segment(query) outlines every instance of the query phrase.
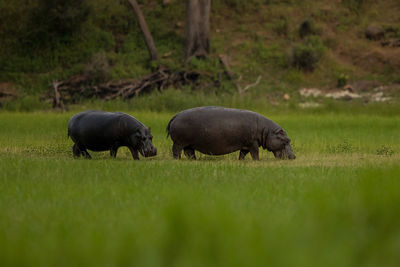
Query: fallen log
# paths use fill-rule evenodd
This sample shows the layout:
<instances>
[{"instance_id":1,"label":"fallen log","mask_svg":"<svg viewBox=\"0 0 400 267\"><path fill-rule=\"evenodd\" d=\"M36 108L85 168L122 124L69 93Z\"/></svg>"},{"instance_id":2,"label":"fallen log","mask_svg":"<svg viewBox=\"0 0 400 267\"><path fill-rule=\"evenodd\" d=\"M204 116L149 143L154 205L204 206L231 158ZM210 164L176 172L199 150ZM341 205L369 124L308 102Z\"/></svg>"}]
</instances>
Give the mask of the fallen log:
<instances>
[{"instance_id":1,"label":"fallen log","mask_svg":"<svg viewBox=\"0 0 400 267\"><path fill-rule=\"evenodd\" d=\"M191 84L195 86L200 75L211 77L211 75L194 71L186 71L186 70L174 72L164 68L159 68L158 70L144 77L140 80L132 79L113 81L92 85L89 78L83 75L78 75L64 81L52 81L52 88L53 108L59 108L64 109L64 104L70 104L77 103L81 100L87 98L98 98L106 100L112 100L118 98L125 99L129 99L144 93L148 93L157 90L161 91L169 87L178 87Z\"/></svg>"}]
</instances>

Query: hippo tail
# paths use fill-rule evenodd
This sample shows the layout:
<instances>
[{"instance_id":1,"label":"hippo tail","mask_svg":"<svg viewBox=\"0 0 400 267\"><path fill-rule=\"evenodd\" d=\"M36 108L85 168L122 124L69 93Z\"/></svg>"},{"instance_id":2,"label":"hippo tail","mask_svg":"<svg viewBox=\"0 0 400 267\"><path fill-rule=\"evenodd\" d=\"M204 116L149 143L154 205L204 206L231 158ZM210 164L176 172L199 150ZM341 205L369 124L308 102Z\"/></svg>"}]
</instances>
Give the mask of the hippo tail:
<instances>
[{"instance_id":1,"label":"hippo tail","mask_svg":"<svg viewBox=\"0 0 400 267\"><path fill-rule=\"evenodd\" d=\"M178 115L174 115L176 116L172 117L168 124L166 129L167 133L167 139L170 135L170 128L171 124L176 117Z\"/></svg>"}]
</instances>

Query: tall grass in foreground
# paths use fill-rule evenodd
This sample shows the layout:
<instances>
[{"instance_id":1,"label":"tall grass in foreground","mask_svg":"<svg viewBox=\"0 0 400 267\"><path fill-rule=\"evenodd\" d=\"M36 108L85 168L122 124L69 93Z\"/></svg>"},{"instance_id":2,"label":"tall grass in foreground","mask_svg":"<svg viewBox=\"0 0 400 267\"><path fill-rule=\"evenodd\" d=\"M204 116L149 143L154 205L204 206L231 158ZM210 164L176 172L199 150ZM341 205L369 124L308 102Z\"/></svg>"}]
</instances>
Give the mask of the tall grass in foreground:
<instances>
[{"instance_id":1,"label":"tall grass in foreground","mask_svg":"<svg viewBox=\"0 0 400 267\"><path fill-rule=\"evenodd\" d=\"M396 211L400 203L400 167L385 165L379 168L363 167L256 167L235 162L147 162L115 161L105 160L95 161L61 159L9 158L1 156L0 217L0 262L2 266L77 266L95 265L100 266L135 265L140 266L342 266L397 266L400 259L398 252L400 239L399 216Z\"/></svg>"},{"instance_id":2,"label":"tall grass in foreground","mask_svg":"<svg viewBox=\"0 0 400 267\"><path fill-rule=\"evenodd\" d=\"M165 126L174 113L159 113L138 111L130 113L153 129L154 143L160 153L154 158L133 161L127 149L121 149L116 159L110 159L108 153L91 153L94 160L72 159L72 141L67 138L66 125L72 113L0 113L0 266L268 266L399 266L400 232L398 208L400 204L399 138L400 117L393 114L389 116L357 114L350 115L333 113L311 114L296 112L282 114L275 112L265 114L285 128L292 140L297 159L293 161L274 160L270 152L262 152L259 163L248 158L242 162L237 161L237 153L219 157L199 155L199 161L173 160L171 154L171 141L166 138Z\"/></svg>"}]
</instances>

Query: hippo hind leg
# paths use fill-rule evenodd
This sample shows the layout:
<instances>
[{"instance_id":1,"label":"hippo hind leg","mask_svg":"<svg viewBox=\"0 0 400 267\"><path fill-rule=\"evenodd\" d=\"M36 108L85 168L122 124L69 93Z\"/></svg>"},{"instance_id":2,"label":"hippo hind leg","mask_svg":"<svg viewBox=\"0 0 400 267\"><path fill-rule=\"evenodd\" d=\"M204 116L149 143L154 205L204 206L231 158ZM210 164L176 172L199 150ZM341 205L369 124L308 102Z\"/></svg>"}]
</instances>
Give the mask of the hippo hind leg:
<instances>
[{"instance_id":1,"label":"hippo hind leg","mask_svg":"<svg viewBox=\"0 0 400 267\"><path fill-rule=\"evenodd\" d=\"M80 157L82 153L77 144L75 143L72 147L73 156L76 158Z\"/></svg>"},{"instance_id":2,"label":"hippo hind leg","mask_svg":"<svg viewBox=\"0 0 400 267\"><path fill-rule=\"evenodd\" d=\"M244 160L245 156L250 152L247 150L242 150L244 149L240 150L239 156L239 160Z\"/></svg>"},{"instance_id":3,"label":"hippo hind leg","mask_svg":"<svg viewBox=\"0 0 400 267\"><path fill-rule=\"evenodd\" d=\"M111 147L110 152L110 156L116 158L117 154L117 153L119 146L118 144L115 144Z\"/></svg>"},{"instance_id":4,"label":"hippo hind leg","mask_svg":"<svg viewBox=\"0 0 400 267\"><path fill-rule=\"evenodd\" d=\"M195 151L194 149L187 147L185 148L184 149L184 153L187 158L190 159L196 160Z\"/></svg>"},{"instance_id":5,"label":"hippo hind leg","mask_svg":"<svg viewBox=\"0 0 400 267\"><path fill-rule=\"evenodd\" d=\"M73 149L73 153L74 157L80 157L82 154L85 158L90 159L91 159L91 157L89 153L87 152L86 148L75 143L72 149Z\"/></svg>"},{"instance_id":6,"label":"hippo hind leg","mask_svg":"<svg viewBox=\"0 0 400 267\"><path fill-rule=\"evenodd\" d=\"M82 155L86 157L85 158L89 159L93 158L91 156L86 149L83 149L82 151Z\"/></svg>"},{"instance_id":7,"label":"hippo hind leg","mask_svg":"<svg viewBox=\"0 0 400 267\"><path fill-rule=\"evenodd\" d=\"M175 143L174 143L172 148L173 156L176 159L181 159L181 153L183 148L182 146Z\"/></svg>"}]
</instances>

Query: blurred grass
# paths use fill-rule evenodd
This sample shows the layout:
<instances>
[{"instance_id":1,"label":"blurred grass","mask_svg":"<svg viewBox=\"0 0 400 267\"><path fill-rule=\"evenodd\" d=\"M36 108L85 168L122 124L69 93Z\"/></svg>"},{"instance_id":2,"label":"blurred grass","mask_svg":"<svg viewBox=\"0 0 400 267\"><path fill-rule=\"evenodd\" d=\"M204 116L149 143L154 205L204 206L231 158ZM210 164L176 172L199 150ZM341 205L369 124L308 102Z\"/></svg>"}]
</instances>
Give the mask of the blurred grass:
<instances>
[{"instance_id":1,"label":"blurred grass","mask_svg":"<svg viewBox=\"0 0 400 267\"><path fill-rule=\"evenodd\" d=\"M198 161L172 160L170 139L166 139L165 126L174 113L161 113L140 111L128 112L152 128L155 145L160 153L157 157L133 162L127 148L120 149L117 159L110 159L108 153L92 153L93 160L73 160L71 151L72 141L67 138L66 127L68 120L76 111L65 113L24 113L0 112L0 266L7 266L267 266L397 266L399 262L400 234L398 208L400 204L399 129L400 116L393 114L389 116L357 113L349 114L293 112L287 111L284 115L277 112L262 113L284 127L293 141L297 159L293 161L276 161L270 152L263 151L259 162L254 162L248 157L243 163L237 160L237 153L219 157L199 155ZM394 153L382 153L382 147Z\"/></svg>"}]
</instances>

